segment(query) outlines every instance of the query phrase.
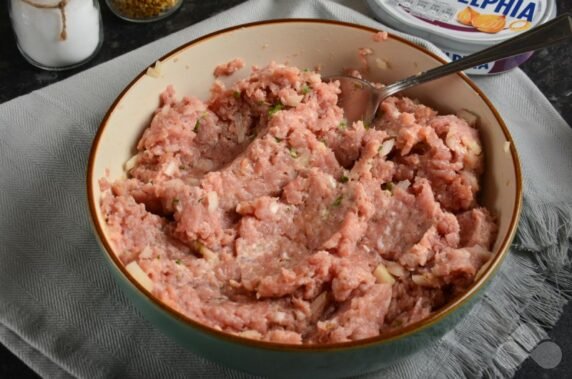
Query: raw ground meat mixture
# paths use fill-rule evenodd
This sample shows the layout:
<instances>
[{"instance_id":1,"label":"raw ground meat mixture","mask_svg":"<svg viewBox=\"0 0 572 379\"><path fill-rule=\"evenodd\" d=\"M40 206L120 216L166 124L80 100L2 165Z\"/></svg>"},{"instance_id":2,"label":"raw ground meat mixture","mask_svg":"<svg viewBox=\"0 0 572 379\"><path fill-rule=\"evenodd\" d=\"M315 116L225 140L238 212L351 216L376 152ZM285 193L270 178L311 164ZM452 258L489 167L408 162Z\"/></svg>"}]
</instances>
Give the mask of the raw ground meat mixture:
<instances>
[{"instance_id":1,"label":"raw ground meat mixture","mask_svg":"<svg viewBox=\"0 0 572 379\"><path fill-rule=\"evenodd\" d=\"M492 215L475 201L484 161L477 129L456 115L439 115L435 110L408 98L390 97L382 103L376 125L348 124L337 104L340 83L323 83L319 73L273 63L263 68L253 68L251 76L227 88L217 81L207 102L191 97L177 98L171 86L161 94L161 104L137 145L137 154L126 163L127 179L99 181L103 192L101 204L109 239L128 270L161 301L198 322L229 333L260 340L296 344L334 343L373 337L423 319L468 287L492 254L490 250L497 231Z\"/></svg>"}]
</instances>

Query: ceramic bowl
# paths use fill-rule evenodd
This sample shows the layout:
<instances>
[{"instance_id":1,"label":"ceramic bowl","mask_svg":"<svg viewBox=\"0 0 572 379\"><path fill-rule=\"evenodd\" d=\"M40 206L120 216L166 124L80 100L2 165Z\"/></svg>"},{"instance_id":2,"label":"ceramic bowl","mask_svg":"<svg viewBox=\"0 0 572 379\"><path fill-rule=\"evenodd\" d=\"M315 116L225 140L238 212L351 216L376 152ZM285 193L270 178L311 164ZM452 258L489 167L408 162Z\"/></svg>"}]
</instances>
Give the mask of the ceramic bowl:
<instances>
[{"instance_id":1,"label":"ceramic bowl","mask_svg":"<svg viewBox=\"0 0 572 379\"><path fill-rule=\"evenodd\" d=\"M480 89L463 74L456 74L412 89L406 94L443 112L454 112L464 108L477 115L486 158L481 201L498 216L499 232L493 248L494 258L484 273L468 290L428 318L387 335L353 342L319 346L297 346L256 341L234 336L206 327L171 309L137 283L120 262L108 238L99 206L100 196L98 180L109 173L111 180L124 176L123 164L134 154L136 143L158 105L160 92L171 83L178 94L191 94L206 99L214 79L212 73L215 66L237 57L243 58L247 65L265 65L272 61L303 67L320 67L323 75L338 74L346 67L359 67L357 52L358 47L370 47L374 52L372 59L381 58L390 65L383 69L372 63L369 79L387 83L444 63L439 57L397 36L391 36L384 42L375 42L372 37L376 30L363 26L331 21L290 19L269 21L237 26L216 32L187 43L161 58L157 77L140 73L119 95L103 120L92 145L87 176L87 189L92 222L103 251L117 282L146 318L158 328L197 354L224 365L257 374L287 377L325 377L354 375L380 369L426 346L449 330L468 312L501 264L514 235L521 207L521 175L517 153L508 130L498 112ZM233 81L247 75L249 70L241 70L229 79Z\"/></svg>"}]
</instances>

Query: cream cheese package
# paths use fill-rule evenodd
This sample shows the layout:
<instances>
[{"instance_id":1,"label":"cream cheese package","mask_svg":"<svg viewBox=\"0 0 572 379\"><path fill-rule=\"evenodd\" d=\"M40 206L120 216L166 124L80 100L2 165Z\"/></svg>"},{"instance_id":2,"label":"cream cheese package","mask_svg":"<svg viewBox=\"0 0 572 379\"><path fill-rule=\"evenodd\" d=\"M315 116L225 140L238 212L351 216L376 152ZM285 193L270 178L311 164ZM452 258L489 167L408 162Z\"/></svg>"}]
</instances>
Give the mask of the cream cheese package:
<instances>
[{"instance_id":1,"label":"cream cheese package","mask_svg":"<svg viewBox=\"0 0 572 379\"><path fill-rule=\"evenodd\" d=\"M368 4L381 21L398 30L424 38L434 43L444 51L453 61L504 41L556 17L556 5L554 0L368 0ZM527 52L516 56L495 61L466 70L467 74L482 75L497 74L514 68L526 61L533 53Z\"/></svg>"}]
</instances>

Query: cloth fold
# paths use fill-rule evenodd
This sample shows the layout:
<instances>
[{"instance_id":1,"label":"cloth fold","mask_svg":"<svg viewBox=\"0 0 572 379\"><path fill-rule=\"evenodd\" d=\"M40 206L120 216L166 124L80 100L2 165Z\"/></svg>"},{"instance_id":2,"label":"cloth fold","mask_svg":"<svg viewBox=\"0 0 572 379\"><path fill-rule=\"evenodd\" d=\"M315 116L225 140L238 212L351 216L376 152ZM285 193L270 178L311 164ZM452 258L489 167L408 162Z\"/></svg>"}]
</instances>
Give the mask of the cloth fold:
<instances>
[{"instance_id":1,"label":"cloth fold","mask_svg":"<svg viewBox=\"0 0 572 379\"><path fill-rule=\"evenodd\" d=\"M141 317L115 285L90 228L85 195L85 170L89 148L100 121L113 100L127 83L150 63L177 46L207 33L233 25L265 19L295 17L338 19L392 31L375 20L363 1L354 0L338 1L315 0L307 1L251 0L216 16L63 81L0 105L0 305L0 341L42 376L53 378L82 377L222 377L241 378L247 375L204 360L178 346ZM511 376L536 344L547 336L546 330L557 321L571 291L569 252L572 238L572 162L568 149L572 144L572 131L530 80L518 69L502 75L475 79L503 116L515 140L522 162L525 185L525 206L513 248L483 298L457 327L431 346L381 372L367 377L398 378L476 376ZM442 56L437 48L423 40L407 37Z\"/></svg>"}]
</instances>

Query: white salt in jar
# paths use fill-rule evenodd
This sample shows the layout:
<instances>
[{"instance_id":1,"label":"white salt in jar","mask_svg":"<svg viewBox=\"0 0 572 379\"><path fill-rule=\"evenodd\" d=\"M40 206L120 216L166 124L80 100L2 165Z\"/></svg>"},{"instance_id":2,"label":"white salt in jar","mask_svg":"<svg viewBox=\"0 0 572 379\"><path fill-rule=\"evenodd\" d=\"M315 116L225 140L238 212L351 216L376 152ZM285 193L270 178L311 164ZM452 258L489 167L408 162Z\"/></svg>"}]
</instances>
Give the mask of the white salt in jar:
<instances>
[{"instance_id":1,"label":"white salt in jar","mask_svg":"<svg viewBox=\"0 0 572 379\"><path fill-rule=\"evenodd\" d=\"M8 0L10 15L18 47L24 57L32 64L43 69L54 70L62 70L76 67L88 61L99 51L103 38L103 30L98 0Z\"/></svg>"}]
</instances>

